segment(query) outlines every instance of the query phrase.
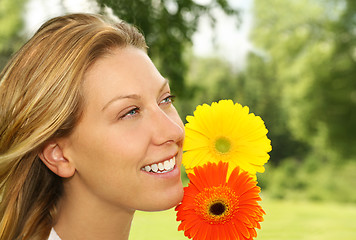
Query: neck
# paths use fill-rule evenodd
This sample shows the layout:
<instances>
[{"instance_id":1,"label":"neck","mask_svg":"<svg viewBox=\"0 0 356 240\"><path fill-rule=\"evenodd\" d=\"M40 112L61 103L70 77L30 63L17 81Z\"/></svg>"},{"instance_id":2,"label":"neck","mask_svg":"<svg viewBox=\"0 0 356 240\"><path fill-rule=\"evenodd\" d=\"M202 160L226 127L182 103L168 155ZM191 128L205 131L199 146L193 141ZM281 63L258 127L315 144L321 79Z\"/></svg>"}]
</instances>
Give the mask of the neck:
<instances>
[{"instance_id":1,"label":"neck","mask_svg":"<svg viewBox=\"0 0 356 240\"><path fill-rule=\"evenodd\" d=\"M78 239L95 240L99 239L114 240L128 240L132 220L135 211L131 209L125 209L100 201L96 201L96 199L92 197L78 194L72 194L73 192L70 194L65 194L60 201L56 222L54 228L57 233L62 240L74 240Z\"/></svg>"}]
</instances>

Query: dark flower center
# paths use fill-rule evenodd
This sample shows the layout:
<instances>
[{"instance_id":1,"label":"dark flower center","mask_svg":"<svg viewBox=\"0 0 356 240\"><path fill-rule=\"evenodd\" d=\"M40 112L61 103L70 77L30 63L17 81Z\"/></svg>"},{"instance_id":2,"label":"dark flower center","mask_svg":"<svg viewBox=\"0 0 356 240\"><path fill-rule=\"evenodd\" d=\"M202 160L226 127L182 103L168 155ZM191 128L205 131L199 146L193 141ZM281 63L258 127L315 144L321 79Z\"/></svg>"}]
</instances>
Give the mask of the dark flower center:
<instances>
[{"instance_id":1,"label":"dark flower center","mask_svg":"<svg viewBox=\"0 0 356 240\"><path fill-rule=\"evenodd\" d=\"M215 202L217 203L212 204L209 209L209 212L214 215L218 216L223 214L226 210L226 206L224 204L220 202Z\"/></svg>"}]
</instances>

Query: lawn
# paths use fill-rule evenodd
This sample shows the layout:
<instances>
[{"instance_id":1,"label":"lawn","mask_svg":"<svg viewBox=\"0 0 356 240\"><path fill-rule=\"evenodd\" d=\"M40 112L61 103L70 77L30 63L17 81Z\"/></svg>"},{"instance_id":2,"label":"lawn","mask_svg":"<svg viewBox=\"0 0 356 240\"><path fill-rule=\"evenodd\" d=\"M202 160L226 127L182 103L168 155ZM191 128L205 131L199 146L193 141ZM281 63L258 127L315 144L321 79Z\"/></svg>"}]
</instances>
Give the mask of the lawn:
<instances>
[{"instance_id":1,"label":"lawn","mask_svg":"<svg viewBox=\"0 0 356 240\"><path fill-rule=\"evenodd\" d=\"M343 239L347 240L356 239L356 205L335 203L298 202L288 201L264 200L261 204L267 213L265 220L262 224L262 229L258 231L258 235L257 240L274 240L278 239L299 240L326 240ZM183 233L177 231L178 222L175 221L175 212L174 209L161 212L137 212L132 225L130 240L182 240L186 239Z\"/></svg>"}]
</instances>

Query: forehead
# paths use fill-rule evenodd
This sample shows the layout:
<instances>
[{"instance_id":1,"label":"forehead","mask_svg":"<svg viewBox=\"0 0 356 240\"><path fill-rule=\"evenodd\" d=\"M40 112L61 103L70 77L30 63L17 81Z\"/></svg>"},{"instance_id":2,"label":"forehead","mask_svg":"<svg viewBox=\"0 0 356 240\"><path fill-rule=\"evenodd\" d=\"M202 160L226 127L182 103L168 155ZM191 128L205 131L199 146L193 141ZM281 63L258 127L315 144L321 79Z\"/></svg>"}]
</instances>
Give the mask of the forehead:
<instances>
[{"instance_id":1,"label":"forehead","mask_svg":"<svg viewBox=\"0 0 356 240\"><path fill-rule=\"evenodd\" d=\"M127 95L131 94L146 95L151 92L155 92L157 88L160 88L166 81L158 71L148 56L143 50L133 47L115 48L111 53L104 56L97 60L88 70L84 76L84 96L87 101L92 99L103 104L118 95Z\"/></svg>"}]
</instances>

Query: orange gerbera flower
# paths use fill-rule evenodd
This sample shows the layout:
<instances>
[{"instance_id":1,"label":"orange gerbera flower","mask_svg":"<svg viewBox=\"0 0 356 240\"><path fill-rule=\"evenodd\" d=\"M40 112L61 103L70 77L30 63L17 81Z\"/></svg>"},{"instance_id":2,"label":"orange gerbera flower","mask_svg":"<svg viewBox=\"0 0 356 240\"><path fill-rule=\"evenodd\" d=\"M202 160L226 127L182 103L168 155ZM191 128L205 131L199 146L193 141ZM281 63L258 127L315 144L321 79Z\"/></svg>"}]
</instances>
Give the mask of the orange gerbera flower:
<instances>
[{"instance_id":1,"label":"orange gerbera flower","mask_svg":"<svg viewBox=\"0 0 356 240\"><path fill-rule=\"evenodd\" d=\"M257 236L255 228L260 228L259 222L263 221L263 216L265 213L262 208L257 202L261 200L259 195L260 189L256 184L258 183L246 172L237 167L233 170L227 182L228 163L219 162L218 164L210 162L202 166L198 166L194 168L194 173L187 174L190 180L189 186L184 189L184 196L182 202L176 207L177 215L177 221L181 221L178 230L183 230L186 237L198 240L214 240L218 239L223 240L235 239L244 240L251 240Z\"/></svg>"}]
</instances>

